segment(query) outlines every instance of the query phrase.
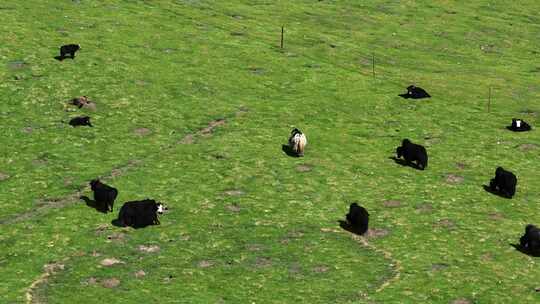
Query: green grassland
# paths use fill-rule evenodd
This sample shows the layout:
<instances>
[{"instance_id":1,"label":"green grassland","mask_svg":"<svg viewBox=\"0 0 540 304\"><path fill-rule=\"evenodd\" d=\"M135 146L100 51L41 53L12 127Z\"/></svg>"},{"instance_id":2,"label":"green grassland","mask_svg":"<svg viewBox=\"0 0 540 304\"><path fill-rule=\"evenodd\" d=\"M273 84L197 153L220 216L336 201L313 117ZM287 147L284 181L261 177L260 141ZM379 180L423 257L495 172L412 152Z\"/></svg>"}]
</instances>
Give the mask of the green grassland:
<instances>
[{"instance_id":1,"label":"green grassland","mask_svg":"<svg viewBox=\"0 0 540 304\"><path fill-rule=\"evenodd\" d=\"M526 223L540 224L539 132L515 134L504 128L514 116L540 127L540 22L538 1L287 1L121 0L96 1L4 0L0 5L0 147L0 303L310 303L521 303L539 302L540 260L520 253L509 244L517 242ZM161 225L137 230L110 225L123 202L149 197L167 203L170 211L161 217ZM77 196L91 194L87 181L97 177L120 190L114 213L102 214L86 206ZM420 171L398 165L390 158L403 137L426 146L430 157L428 170ZM338 226L352 201L358 201L370 211L370 235L357 238ZM515 172L519 179L517 194L511 201L483 191L498 165ZM281 149L292 127L299 127L309 138L305 158L290 158ZM411 82L423 87L434 97L428 100L406 100L398 97ZM56 61L59 45L80 42L82 49L74 60ZM68 106L67 99L86 94L97 103L96 111ZM64 122L82 113L91 116L94 128L72 128ZM116 258L121 262L107 267L100 264L105 258ZM285 48L279 49L281 26L285 26ZM160 250L145 253L139 246L153 246ZM489 87L493 89L489 114L487 108Z\"/></svg>"}]
</instances>

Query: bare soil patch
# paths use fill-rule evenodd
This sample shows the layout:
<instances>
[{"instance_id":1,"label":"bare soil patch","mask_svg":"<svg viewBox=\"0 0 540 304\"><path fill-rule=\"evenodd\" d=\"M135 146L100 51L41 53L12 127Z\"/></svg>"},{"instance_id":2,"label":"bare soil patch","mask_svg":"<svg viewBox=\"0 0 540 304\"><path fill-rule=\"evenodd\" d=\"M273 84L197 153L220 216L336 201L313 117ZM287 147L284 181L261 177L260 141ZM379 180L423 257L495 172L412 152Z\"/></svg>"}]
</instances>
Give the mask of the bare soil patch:
<instances>
[{"instance_id":1,"label":"bare soil patch","mask_svg":"<svg viewBox=\"0 0 540 304\"><path fill-rule=\"evenodd\" d=\"M202 268L206 268L210 267L214 265L214 262L209 260L203 260L198 263L198 267Z\"/></svg>"},{"instance_id":2,"label":"bare soil patch","mask_svg":"<svg viewBox=\"0 0 540 304\"><path fill-rule=\"evenodd\" d=\"M103 259L100 263L100 265L107 267L109 267L118 264L124 264L126 263L115 258L105 258L107 259Z\"/></svg>"},{"instance_id":3,"label":"bare soil patch","mask_svg":"<svg viewBox=\"0 0 540 304\"><path fill-rule=\"evenodd\" d=\"M225 208L231 212L236 213L240 212L241 209L239 205L235 203L234 203L230 205L225 206L227 207Z\"/></svg>"},{"instance_id":4,"label":"bare soil patch","mask_svg":"<svg viewBox=\"0 0 540 304\"><path fill-rule=\"evenodd\" d=\"M31 127L24 127L22 130L24 133L30 134L35 130Z\"/></svg>"},{"instance_id":5,"label":"bare soil patch","mask_svg":"<svg viewBox=\"0 0 540 304\"><path fill-rule=\"evenodd\" d=\"M391 232L387 229L379 228L369 228L367 232L365 234L366 237L370 239L374 239L381 238L389 234Z\"/></svg>"},{"instance_id":6,"label":"bare soil patch","mask_svg":"<svg viewBox=\"0 0 540 304\"><path fill-rule=\"evenodd\" d=\"M402 204L402 202L397 200L386 200L383 202L383 206L389 208L393 208L400 207Z\"/></svg>"},{"instance_id":7,"label":"bare soil patch","mask_svg":"<svg viewBox=\"0 0 540 304\"><path fill-rule=\"evenodd\" d=\"M7 180L10 176L7 174L0 172L0 181L2 181Z\"/></svg>"},{"instance_id":8,"label":"bare soil patch","mask_svg":"<svg viewBox=\"0 0 540 304\"><path fill-rule=\"evenodd\" d=\"M329 271L330 269L331 268L325 265L320 265L318 266L317 266L313 268L313 272L318 273L325 273Z\"/></svg>"},{"instance_id":9,"label":"bare soil patch","mask_svg":"<svg viewBox=\"0 0 540 304\"><path fill-rule=\"evenodd\" d=\"M448 219L440 219L433 225L436 227L440 227L444 228L451 229L455 228L455 224L452 220Z\"/></svg>"},{"instance_id":10,"label":"bare soil patch","mask_svg":"<svg viewBox=\"0 0 540 304\"><path fill-rule=\"evenodd\" d=\"M436 263L431 265L431 271L435 272L443 270L449 267L449 265L445 263Z\"/></svg>"},{"instance_id":11,"label":"bare soil patch","mask_svg":"<svg viewBox=\"0 0 540 304\"><path fill-rule=\"evenodd\" d=\"M450 304L472 304L473 302L469 300L464 298L459 298L461 299L456 299L450 302Z\"/></svg>"},{"instance_id":12,"label":"bare soil patch","mask_svg":"<svg viewBox=\"0 0 540 304\"><path fill-rule=\"evenodd\" d=\"M538 149L539 146L535 144L528 143L526 144L522 144L518 146L518 149L522 150L520 151L525 151L525 152L533 150Z\"/></svg>"},{"instance_id":13,"label":"bare soil patch","mask_svg":"<svg viewBox=\"0 0 540 304\"><path fill-rule=\"evenodd\" d=\"M124 242L126 238L126 234L124 233L116 233L116 232L107 236L107 242Z\"/></svg>"},{"instance_id":14,"label":"bare soil patch","mask_svg":"<svg viewBox=\"0 0 540 304\"><path fill-rule=\"evenodd\" d=\"M491 212L493 213L489 213L488 216L491 220L495 221L499 221L504 219L504 217L502 213L496 212Z\"/></svg>"},{"instance_id":15,"label":"bare soil patch","mask_svg":"<svg viewBox=\"0 0 540 304\"><path fill-rule=\"evenodd\" d=\"M301 172L307 172L312 171L313 166L306 164L301 164L303 165L299 165L296 167L296 171Z\"/></svg>"},{"instance_id":16,"label":"bare soil patch","mask_svg":"<svg viewBox=\"0 0 540 304\"><path fill-rule=\"evenodd\" d=\"M257 268L266 268L271 266L272 264L271 258L267 257L257 257L254 266Z\"/></svg>"},{"instance_id":17,"label":"bare soil patch","mask_svg":"<svg viewBox=\"0 0 540 304\"><path fill-rule=\"evenodd\" d=\"M143 270L139 270L133 274L135 275L134 276L137 278L141 278L145 276L146 276L146 272Z\"/></svg>"},{"instance_id":18,"label":"bare soil patch","mask_svg":"<svg viewBox=\"0 0 540 304\"><path fill-rule=\"evenodd\" d=\"M260 251L264 249L264 246L260 244L248 244L246 247L247 250L253 252L255 252Z\"/></svg>"},{"instance_id":19,"label":"bare soil patch","mask_svg":"<svg viewBox=\"0 0 540 304\"><path fill-rule=\"evenodd\" d=\"M452 184L458 184L463 182L464 178L461 176L453 174L447 174L445 180L447 183Z\"/></svg>"},{"instance_id":20,"label":"bare soil patch","mask_svg":"<svg viewBox=\"0 0 540 304\"><path fill-rule=\"evenodd\" d=\"M153 253L158 252L160 251L160 247L156 245L139 245L138 248L139 251L149 253Z\"/></svg>"},{"instance_id":21,"label":"bare soil patch","mask_svg":"<svg viewBox=\"0 0 540 304\"><path fill-rule=\"evenodd\" d=\"M104 279L101 285L105 288L114 288L120 285L120 280L116 278L114 278Z\"/></svg>"},{"instance_id":22,"label":"bare soil patch","mask_svg":"<svg viewBox=\"0 0 540 304\"><path fill-rule=\"evenodd\" d=\"M143 128L138 128L133 131L135 135L137 135L143 137L141 136L146 136L150 134L151 132L151 130L147 128L141 127Z\"/></svg>"},{"instance_id":23,"label":"bare soil patch","mask_svg":"<svg viewBox=\"0 0 540 304\"><path fill-rule=\"evenodd\" d=\"M194 136L191 134L189 134L185 136L180 142L182 144L193 144L194 142Z\"/></svg>"},{"instance_id":24,"label":"bare soil patch","mask_svg":"<svg viewBox=\"0 0 540 304\"><path fill-rule=\"evenodd\" d=\"M237 189L230 189L232 190L228 190L224 191L224 194L230 196L239 196L244 194L244 191Z\"/></svg>"}]
</instances>

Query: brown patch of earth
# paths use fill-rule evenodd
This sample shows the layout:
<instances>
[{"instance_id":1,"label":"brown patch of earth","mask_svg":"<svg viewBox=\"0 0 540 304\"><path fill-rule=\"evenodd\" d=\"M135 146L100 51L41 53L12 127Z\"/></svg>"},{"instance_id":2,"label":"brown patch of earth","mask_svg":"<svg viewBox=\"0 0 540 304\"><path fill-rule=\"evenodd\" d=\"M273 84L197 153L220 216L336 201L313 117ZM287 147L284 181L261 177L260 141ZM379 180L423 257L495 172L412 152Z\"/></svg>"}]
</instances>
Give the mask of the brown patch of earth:
<instances>
[{"instance_id":1,"label":"brown patch of earth","mask_svg":"<svg viewBox=\"0 0 540 304\"><path fill-rule=\"evenodd\" d=\"M103 259L100 263L100 265L108 267L111 266L118 264L125 264L124 262L119 260L115 258L105 258L107 259Z\"/></svg>"},{"instance_id":2,"label":"brown patch of earth","mask_svg":"<svg viewBox=\"0 0 540 304\"><path fill-rule=\"evenodd\" d=\"M436 264L432 264L431 269L431 271L435 272L438 271L443 270L449 267L449 265L444 263L434 263Z\"/></svg>"},{"instance_id":3,"label":"brown patch of earth","mask_svg":"<svg viewBox=\"0 0 540 304\"><path fill-rule=\"evenodd\" d=\"M271 258L265 257L257 257L255 263L255 267L258 268L263 268L270 267L272 264Z\"/></svg>"},{"instance_id":4,"label":"brown patch of earth","mask_svg":"<svg viewBox=\"0 0 540 304\"><path fill-rule=\"evenodd\" d=\"M504 218L503 214L498 212L491 212L493 213L489 213L488 215L490 219L496 221L503 220Z\"/></svg>"},{"instance_id":5,"label":"brown patch of earth","mask_svg":"<svg viewBox=\"0 0 540 304\"><path fill-rule=\"evenodd\" d=\"M432 204L428 203L423 203L416 206L415 209L422 213L425 213L432 212L434 208Z\"/></svg>"},{"instance_id":6,"label":"brown patch of earth","mask_svg":"<svg viewBox=\"0 0 540 304\"><path fill-rule=\"evenodd\" d=\"M402 201L394 200L387 200L383 202L383 206L389 208L400 207L402 203L400 202Z\"/></svg>"},{"instance_id":7,"label":"brown patch of earth","mask_svg":"<svg viewBox=\"0 0 540 304\"><path fill-rule=\"evenodd\" d=\"M450 302L450 304L472 304L472 301L471 301L467 299L462 298L460 299L456 299Z\"/></svg>"},{"instance_id":8,"label":"brown patch of earth","mask_svg":"<svg viewBox=\"0 0 540 304\"><path fill-rule=\"evenodd\" d=\"M537 149L539 146L535 144L522 144L517 147L522 151L529 151Z\"/></svg>"},{"instance_id":9,"label":"brown patch of earth","mask_svg":"<svg viewBox=\"0 0 540 304\"><path fill-rule=\"evenodd\" d=\"M241 208L237 205L239 204L234 203L230 205L225 206L227 207L225 208L231 212L236 213L240 212Z\"/></svg>"},{"instance_id":10,"label":"brown patch of earth","mask_svg":"<svg viewBox=\"0 0 540 304\"><path fill-rule=\"evenodd\" d=\"M194 136L191 134L189 134L185 136L180 142L182 144L193 144L194 142Z\"/></svg>"},{"instance_id":11,"label":"brown patch of earth","mask_svg":"<svg viewBox=\"0 0 540 304\"><path fill-rule=\"evenodd\" d=\"M206 135L207 136L212 134L215 128L222 126L225 124L225 119L216 119L218 120L214 120L209 123L208 126L199 131L200 134L204 136Z\"/></svg>"},{"instance_id":12,"label":"brown patch of earth","mask_svg":"<svg viewBox=\"0 0 540 304\"><path fill-rule=\"evenodd\" d=\"M236 189L232 189L230 190L224 191L224 194L230 196L239 196L244 194L245 193L241 190Z\"/></svg>"},{"instance_id":13,"label":"brown patch of earth","mask_svg":"<svg viewBox=\"0 0 540 304\"><path fill-rule=\"evenodd\" d=\"M120 285L120 280L116 278L109 278L111 279L107 279L103 280L102 285L105 288L114 288Z\"/></svg>"},{"instance_id":14,"label":"brown patch of earth","mask_svg":"<svg viewBox=\"0 0 540 304\"><path fill-rule=\"evenodd\" d=\"M296 168L296 171L301 172L307 172L312 171L312 167L313 168L311 165L303 164L302 165L298 165Z\"/></svg>"},{"instance_id":15,"label":"brown patch of earth","mask_svg":"<svg viewBox=\"0 0 540 304\"><path fill-rule=\"evenodd\" d=\"M91 277L81 283L84 285L93 285L97 284L98 280L94 277Z\"/></svg>"},{"instance_id":16,"label":"brown patch of earth","mask_svg":"<svg viewBox=\"0 0 540 304\"><path fill-rule=\"evenodd\" d=\"M114 233L112 234L107 236L107 242L122 242L124 241L126 237L125 233Z\"/></svg>"},{"instance_id":17,"label":"brown patch of earth","mask_svg":"<svg viewBox=\"0 0 540 304\"><path fill-rule=\"evenodd\" d=\"M480 257L482 261L492 261L493 259L493 254L491 253L486 253L482 255L480 256L482 257Z\"/></svg>"},{"instance_id":18,"label":"brown patch of earth","mask_svg":"<svg viewBox=\"0 0 540 304\"><path fill-rule=\"evenodd\" d=\"M139 251L149 253L153 253L158 252L160 251L160 247L156 245L148 245L150 246L143 245L139 245L138 248Z\"/></svg>"},{"instance_id":19,"label":"brown patch of earth","mask_svg":"<svg viewBox=\"0 0 540 304\"><path fill-rule=\"evenodd\" d=\"M140 270L136 272L135 271L134 276L137 278L141 278L145 276L146 276L146 272L142 270Z\"/></svg>"},{"instance_id":20,"label":"brown patch of earth","mask_svg":"<svg viewBox=\"0 0 540 304\"><path fill-rule=\"evenodd\" d=\"M464 178L461 176L456 175L452 174L447 174L446 177L445 181L448 183L453 184L457 184L463 182Z\"/></svg>"},{"instance_id":21,"label":"brown patch of earth","mask_svg":"<svg viewBox=\"0 0 540 304\"><path fill-rule=\"evenodd\" d=\"M22 130L23 132L28 134L32 133L34 129L31 127L24 127Z\"/></svg>"},{"instance_id":22,"label":"brown patch of earth","mask_svg":"<svg viewBox=\"0 0 540 304\"><path fill-rule=\"evenodd\" d=\"M388 229L376 228L372 229L370 228L364 235L368 238L375 239L383 237L389 234L389 230Z\"/></svg>"},{"instance_id":23,"label":"brown patch of earth","mask_svg":"<svg viewBox=\"0 0 540 304\"><path fill-rule=\"evenodd\" d=\"M443 227L448 229L452 229L455 228L455 224L452 220L448 219L441 219L437 221L438 222L433 225L436 227Z\"/></svg>"},{"instance_id":24,"label":"brown patch of earth","mask_svg":"<svg viewBox=\"0 0 540 304\"><path fill-rule=\"evenodd\" d=\"M248 251L252 251L252 252L256 251L260 251L264 249L264 246L259 244L250 244L246 246L246 248Z\"/></svg>"},{"instance_id":25,"label":"brown patch of earth","mask_svg":"<svg viewBox=\"0 0 540 304\"><path fill-rule=\"evenodd\" d=\"M136 135L141 136L145 136L150 134L151 132L151 130L147 128L138 128L133 131Z\"/></svg>"},{"instance_id":26,"label":"brown patch of earth","mask_svg":"<svg viewBox=\"0 0 540 304\"><path fill-rule=\"evenodd\" d=\"M84 109L92 111L96 111L97 109L96 104L93 102L89 101L89 102L83 104L82 107Z\"/></svg>"},{"instance_id":27,"label":"brown patch of earth","mask_svg":"<svg viewBox=\"0 0 540 304\"><path fill-rule=\"evenodd\" d=\"M7 174L0 172L0 181L2 181L7 180L10 176Z\"/></svg>"},{"instance_id":28,"label":"brown patch of earth","mask_svg":"<svg viewBox=\"0 0 540 304\"><path fill-rule=\"evenodd\" d=\"M327 266L323 265L320 265L313 268L313 270L314 272L319 273L325 273L329 271L331 269Z\"/></svg>"},{"instance_id":29,"label":"brown patch of earth","mask_svg":"<svg viewBox=\"0 0 540 304\"><path fill-rule=\"evenodd\" d=\"M214 265L214 262L212 261L207 260L203 260L198 263L198 267L202 268L206 268L210 267Z\"/></svg>"}]
</instances>

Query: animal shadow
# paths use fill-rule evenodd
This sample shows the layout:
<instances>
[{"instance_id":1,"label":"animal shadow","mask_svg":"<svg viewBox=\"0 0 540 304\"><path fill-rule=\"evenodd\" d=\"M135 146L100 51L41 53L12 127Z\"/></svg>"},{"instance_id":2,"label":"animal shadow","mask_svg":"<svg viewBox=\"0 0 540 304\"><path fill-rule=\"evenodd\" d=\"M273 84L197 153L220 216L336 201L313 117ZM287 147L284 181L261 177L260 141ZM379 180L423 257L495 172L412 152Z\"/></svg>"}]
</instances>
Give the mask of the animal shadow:
<instances>
[{"instance_id":1,"label":"animal shadow","mask_svg":"<svg viewBox=\"0 0 540 304\"><path fill-rule=\"evenodd\" d=\"M118 218L115 219L114 218L111 222L112 225L116 227L120 227L122 228L126 226L123 226Z\"/></svg>"},{"instance_id":2,"label":"animal shadow","mask_svg":"<svg viewBox=\"0 0 540 304\"><path fill-rule=\"evenodd\" d=\"M489 193L496 195L500 197L509 199L511 198L499 192L492 189L487 185L483 185L484 190Z\"/></svg>"},{"instance_id":3,"label":"animal shadow","mask_svg":"<svg viewBox=\"0 0 540 304\"><path fill-rule=\"evenodd\" d=\"M527 255L534 257L540 257L540 252L531 252L525 248L524 248L519 244L508 244L513 247L518 251Z\"/></svg>"},{"instance_id":4,"label":"animal shadow","mask_svg":"<svg viewBox=\"0 0 540 304\"><path fill-rule=\"evenodd\" d=\"M408 99L412 97L407 93L403 93L405 94L398 94L398 96L403 97L401 98Z\"/></svg>"},{"instance_id":5,"label":"animal shadow","mask_svg":"<svg viewBox=\"0 0 540 304\"><path fill-rule=\"evenodd\" d=\"M66 57L60 56L56 56L53 58L59 61L63 61Z\"/></svg>"},{"instance_id":6,"label":"animal shadow","mask_svg":"<svg viewBox=\"0 0 540 304\"><path fill-rule=\"evenodd\" d=\"M358 235L362 235L366 233L366 231L362 231L359 229L352 226L347 222L343 220L338 220L339 226L343 229L354 234Z\"/></svg>"},{"instance_id":7,"label":"animal shadow","mask_svg":"<svg viewBox=\"0 0 540 304\"><path fill-rule=\"evenodd\" d=\"M80 199L84 201L85 201L86 205L94 209L99 212L103 213L107 213L108 210L97 204L98 203L94 200L91 200L89 197L85 196L80 196Z\"/></svg>"},{"instance_id":8,"label":"animal shadow","mask_svg":"<svg viewBox=\"0 0 540 304\"><path fill-rule=\"evenodd\" d=\"M282 145L282 151L286 153L288 156L293 157L299 157L292 149L289 145Z\"/></svg>"},{"instance_id":9,"label":"animal shadow","mask_svg":"<svg viewBox=\"0 0 540 304\"><path fill-rule=\"evenodd\" d=\"M400 165L403 166L408 166L414 168L418 170L422 170L418 165L413 162L410 162L408 165L407 163L404 159L398 158L394 156L392 157L390 157L388 158L394 160L395 163Z\"/></svg>"}]
</instances>

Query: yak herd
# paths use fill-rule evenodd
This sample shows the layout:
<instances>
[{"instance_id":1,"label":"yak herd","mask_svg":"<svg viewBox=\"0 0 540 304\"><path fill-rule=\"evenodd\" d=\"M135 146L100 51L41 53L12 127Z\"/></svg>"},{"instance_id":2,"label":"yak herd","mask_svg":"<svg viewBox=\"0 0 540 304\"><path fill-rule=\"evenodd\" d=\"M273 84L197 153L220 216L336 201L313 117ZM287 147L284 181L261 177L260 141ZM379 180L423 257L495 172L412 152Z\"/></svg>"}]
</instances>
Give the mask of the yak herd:
<instances>
[{"instance_id":1,"label":"yak herd","mask_svg":"<svg viewBox=\"0 0 540 304\"><path fill-rule=\"evenodd\" d=\"M136 228L142 228L151 225L160 225L158 214L162 214L167 208L162 204L151 199L138 200L124 203L119 212L117 223L121 227L129 226ZM403 139L400 146L396 150L396 161L420 170L425 170L428 165L428 155L426 149L422 145L416 144L407 139ZM507 198L512 198L516 192L517 178L513 173L498 166L495 171L495 176L485 188L488 191ZM93 190L95 207L102 212L112 212L115 199L118 194L118 190L95 179L90 182L92 192ZM369 213L365 208L354 202L349 205L349 211L346 215L345 225L348 230L361 235L368 231ZM525 227L525 233L520 239L519 245L514 245L522 252L536 256L540 255L540 229L534 225L530 224ZM304 151L307 144L306 135L295 127L291 133L286 147L290 155L298 157L304 156ZM426 90L411 84L407 89L407 93L398 95L404 98L419 99L432 97ZM80 45L76 44L61 45L60 56L54 57L60 61L68 57L74 60L76 51L81 49ZM511 125L506 128L516 132L531 131L530 125L523 120L513 118ZM70 119L69 124L74 127L79 126L92 126L89 116L81 116ZM91 102L86 96L71 99L71 104L80 108Z\"/></svg>"}]
</instances>

